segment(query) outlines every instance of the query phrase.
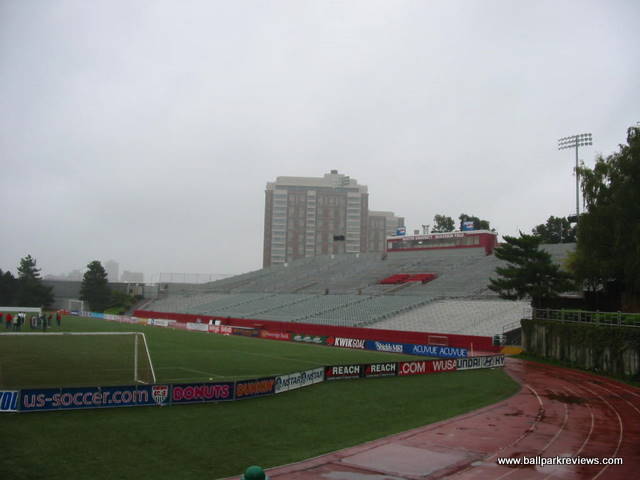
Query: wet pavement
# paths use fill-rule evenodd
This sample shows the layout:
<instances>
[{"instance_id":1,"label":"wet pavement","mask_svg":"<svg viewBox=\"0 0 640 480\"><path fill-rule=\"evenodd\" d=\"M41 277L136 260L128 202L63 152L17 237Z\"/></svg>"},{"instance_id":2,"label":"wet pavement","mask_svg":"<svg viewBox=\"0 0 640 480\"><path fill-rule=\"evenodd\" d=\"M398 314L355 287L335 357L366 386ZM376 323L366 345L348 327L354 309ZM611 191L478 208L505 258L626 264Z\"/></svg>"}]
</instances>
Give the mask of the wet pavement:
<instances>
[{"instance_id":1,"label":"wet pavement","mask_svg":"<svg viewBox=\"0 0 640 480\"><path fill-rule=\"evenodd\" d=\"M504 369L522 385L520 392L505 401L445 421L408 431L304 461L266 470L271 480L299 480L318 479L339 480L454 479L458 480L511 479L640 479L640 389L602 377L564 368L509 358ZM622 457L624 465L537 465L503 466L497 463L497 458L551 457L588 458Z\"/></svg>"}]
</instances>

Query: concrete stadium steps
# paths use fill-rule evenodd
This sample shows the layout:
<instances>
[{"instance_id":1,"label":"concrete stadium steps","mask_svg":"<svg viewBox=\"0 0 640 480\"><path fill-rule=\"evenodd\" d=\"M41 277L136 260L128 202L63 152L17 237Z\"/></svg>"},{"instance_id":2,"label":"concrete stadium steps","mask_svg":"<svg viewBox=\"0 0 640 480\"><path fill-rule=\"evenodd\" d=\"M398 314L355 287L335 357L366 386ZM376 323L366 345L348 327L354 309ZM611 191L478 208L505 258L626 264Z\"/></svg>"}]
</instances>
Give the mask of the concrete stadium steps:
<instances>
[{"instance_id":1,"label":"concrete stadium steps","mask_svg":"<svg viewBox=\"0 0 640 480\"><path fill-rule=\"evenodd\" d=\"M423 331L427 332L490 336L503 333L503 328L508 325L521 320L529 306L529 302L498 300L455 300L447 299L433 301L421 307L368 326L368 328L373 328L397 330Z\"/></svg>"},{"instance_id":2,"label":"concrete stadium steps","mask_svg":"<svg viewBox=\"0 0 640 480\"><path fill-rule=\"evenodd\" d=\"M389 253L384 261L379 253L328 255L306 258L224 279L200 285L169 284L168 296L155 300L147 309L157 311L202 314L295 322L303 322L408 330L485 335L501 334L503 326L522 319L523 303L501 301L488 288L489 279L495 277L495 268L504 264L493 255L487 256L483 249L469 248ZM397 273L436 273L438 278L425 284L379 285L380 280ZM542 246L561 266L569 251L576 247L572 244Z\"/></svg>"},{"instance_id":3,"label":"concrete stadium steps","mask_svg":"<svg viewBox=\"0 0 640 480\"><path fill-rule=\"evenodd\" d=\"M366 326L381 320L416 308L429 302L430 299L423 297L406 297L379 296L375 297L364 297L363 301L340 307L308 317L305 321L309 323L334 324L346 326Z\"/></svg>"}]
</instances>

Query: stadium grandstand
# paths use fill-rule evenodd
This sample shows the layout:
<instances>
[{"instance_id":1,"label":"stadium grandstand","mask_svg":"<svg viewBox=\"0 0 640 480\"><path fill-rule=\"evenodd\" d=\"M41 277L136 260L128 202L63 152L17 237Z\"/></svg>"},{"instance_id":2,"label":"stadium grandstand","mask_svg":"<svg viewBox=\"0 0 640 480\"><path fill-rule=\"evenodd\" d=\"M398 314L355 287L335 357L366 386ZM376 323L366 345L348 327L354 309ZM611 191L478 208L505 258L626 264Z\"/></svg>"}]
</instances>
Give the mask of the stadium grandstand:
<instances>
[{"instance_id":1,"label":"stadium grandstand","mask_svg":"<svg viewBox=\"0 0 640 480\"><path fill-rule=\"evenodd\" d=\"M429 249L429 241L424 242L425 248L415 248L418 242L404 239L404 244L413 248L391 249L385 254L369 253L314 256L203 284L167 284L159 297L146 307L147 311L196 314L229 318L294 322L400 330L491 336L502 333L528 313L528 303L502 300L488 288L489 279L495 276L495 269L503 263L492 254L493 245L482 240L470 245L469 238L453 239L465 245L448 244L442 249L443 239L438 237L438 247ZM555 262L562 265L567 253L575 247L571 244L543 245Z\"/></svg>"}]
</instances>

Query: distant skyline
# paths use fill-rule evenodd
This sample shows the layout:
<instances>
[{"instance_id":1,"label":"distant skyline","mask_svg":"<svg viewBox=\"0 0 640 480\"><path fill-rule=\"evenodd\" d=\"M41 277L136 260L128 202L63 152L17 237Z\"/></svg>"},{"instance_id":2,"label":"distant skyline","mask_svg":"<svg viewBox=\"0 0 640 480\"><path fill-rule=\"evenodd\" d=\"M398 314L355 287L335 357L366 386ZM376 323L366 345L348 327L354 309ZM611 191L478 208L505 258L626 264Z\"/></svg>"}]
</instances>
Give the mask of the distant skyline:
<instances>
[{"instance_id":1,"label":"distant skyline","mask_svg":"<svg viewBox=\"0 0 640 480\"><path fill-rule=\"evenodd\" d=\"M0 269L15 272L19 259L31 253L46 276L82 269L94 259L117 259L121 266L151 279L163 272L234 274L261 268L265 186L279 176L321 176L334 168L368 186L370 210L390 210L405 218L409 234L441 213L455 218L463 212L488 220L501 235L528 232L551 216L567 216L575 211L574 151L557 151L557 139L579 133L593 133L593 146L581 149L581 158L591 167L597 154L610 155L626 140L626 129L640 121L640 64L637 51L640 3L632 0L515 2L506 0L424 1L201 1L0 1L0 205Z\"/></svg>"}]
</instances>

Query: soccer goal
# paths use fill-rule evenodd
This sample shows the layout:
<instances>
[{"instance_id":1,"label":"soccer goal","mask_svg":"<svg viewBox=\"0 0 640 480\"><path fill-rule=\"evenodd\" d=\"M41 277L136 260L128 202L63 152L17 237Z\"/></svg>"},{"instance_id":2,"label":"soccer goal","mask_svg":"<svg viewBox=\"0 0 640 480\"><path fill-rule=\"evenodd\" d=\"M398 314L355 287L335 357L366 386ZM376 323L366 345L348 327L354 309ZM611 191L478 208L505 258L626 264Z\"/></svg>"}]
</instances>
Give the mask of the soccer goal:
<instances>
[{"instance_id":1,"label":"soccer goal","mask_svg":"<svg viewBox=\"0 0 640 480\"><path fill-rule=\"evenodd\" d=\"M0 388L59 387L123 385L135 383L151 384L156 382L155 374L145 335L141 332L54 332L52 333L0 333Z\"/></svg>"},{"instance_id":2,"label":"soccer goal","mask_svg":"<svg viewBox=\"0 0 640 480\"><path fill-rule=\"evenodd\" d=\"M68 311L73 312L81 312L85 311L84 308L84 301L76 299L68 299Z\"/></svg>"}]
</instances>

